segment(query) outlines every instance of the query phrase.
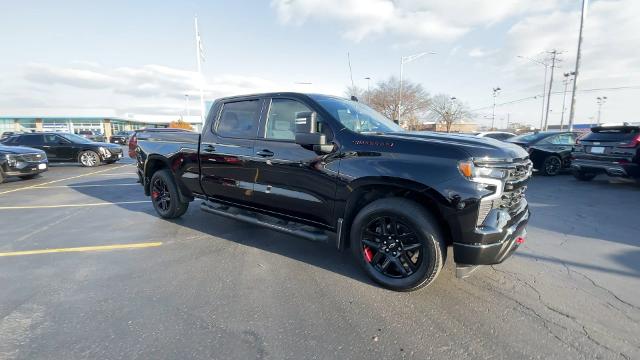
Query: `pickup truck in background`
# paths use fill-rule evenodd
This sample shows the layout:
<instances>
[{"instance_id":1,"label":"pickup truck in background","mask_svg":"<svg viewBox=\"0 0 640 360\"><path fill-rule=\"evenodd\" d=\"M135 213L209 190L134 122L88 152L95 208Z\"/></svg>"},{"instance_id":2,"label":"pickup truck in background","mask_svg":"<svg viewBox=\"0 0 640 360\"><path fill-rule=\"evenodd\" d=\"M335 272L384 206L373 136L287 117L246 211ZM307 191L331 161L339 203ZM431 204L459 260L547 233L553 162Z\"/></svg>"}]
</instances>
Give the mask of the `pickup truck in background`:
<instances>
[{"instance_id":1,"label":"pickup truck in background","mask_svg":"<svg viewBox=\"0 0 640 360\"><path fill-rule=\"evenodd\" d=\"M530 213L524 193L533 168L527 152L519 146L490 139L448 134L408 132L370 108L355 101L331 96L294 93L271 93L218 99L211 108L201 133L136 131L129 153L136 159L139 179L158 214L165 219L184 215L190 202L198 198L203 211L318 241L333 241L338 249L349 249L369 277L384 287L399 291L415 290L433 282L442 267L448 252L452 250L458 277L466 276L478 266L503 262L523 242Z\"/></svg>"}]
</instances>

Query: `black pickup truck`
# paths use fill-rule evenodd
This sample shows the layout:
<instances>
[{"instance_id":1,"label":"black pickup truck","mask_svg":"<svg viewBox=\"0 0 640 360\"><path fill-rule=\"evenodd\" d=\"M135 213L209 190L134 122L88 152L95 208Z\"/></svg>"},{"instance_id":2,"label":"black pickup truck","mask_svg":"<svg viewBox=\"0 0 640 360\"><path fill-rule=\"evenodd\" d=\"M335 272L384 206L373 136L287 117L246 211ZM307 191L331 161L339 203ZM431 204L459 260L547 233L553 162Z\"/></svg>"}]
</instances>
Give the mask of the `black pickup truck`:
<instances>
[{"instance_id":1,"label":"black pickup truck","mask_svg":"<svg viewBox=\"0 0 640 360\"><path fill-rule=\"evenodd\" d=\"M338 250L349 248L368 276L381 285L397 291L415 290L432 282L439 272L451 246L459 277L467 276L476 266L503 262L523 241L530 212L524 194L533 167L527 152L520 147L495 140L448 134L407 132L394 123L368 107L355 101L330 96L293 93L271 93L224 98L216 101L208 115L201 134L186 132L137 132L133 152L137 161L139 178L157 213L163 218L175 218L184 214L190 202L197 198L202 199L200 207L207 212L248 222L313 240L334 241Z\"/></svg>"}]
</instances>

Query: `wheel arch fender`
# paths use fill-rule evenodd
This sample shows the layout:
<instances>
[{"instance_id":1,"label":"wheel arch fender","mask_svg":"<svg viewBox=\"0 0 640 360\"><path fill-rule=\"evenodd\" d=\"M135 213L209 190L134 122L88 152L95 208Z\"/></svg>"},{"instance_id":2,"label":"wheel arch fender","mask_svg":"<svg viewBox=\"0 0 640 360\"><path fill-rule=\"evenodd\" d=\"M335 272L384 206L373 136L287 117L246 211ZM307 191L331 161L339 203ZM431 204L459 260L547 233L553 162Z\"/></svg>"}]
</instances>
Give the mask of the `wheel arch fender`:
<instances>
[{"instance_id":1,"label":"wheel arch fender","mask_svg":"<svg viewBox=\"0 0 640 360\"><path fill-rule=\"evenodd\" d=\"M177 186L181 201L185 202L189 202L193 200L193 196L189 190L172 168L170 160L164 156L157 154L151 154L146 157L143 167L143 180L144 192L146 196L150 196L150 185L153 174L159 170L165 169L169 170Z\"/></svg>"},{"instance_id":2,"label":"wheel arch fender","mask_svg":"<svg viewBox=\"0 0 640 360\"><path fill-rule=\"evenodd\" d=\"M450 239L450 230L448 225L444 218L443 209L449 202L440 192L433 187L409 179L381 176L372 176L358 179L350 183L347 187L349 192L343 206L339 207L336 212L337 218L343 218L341 239L338 245L342 249L349 246L349 230L354 219L359 210L368 204L381 198L390 197L403 197L413 201L422 206L436 217L445 235Z\"/></svg>"}]
</instances>

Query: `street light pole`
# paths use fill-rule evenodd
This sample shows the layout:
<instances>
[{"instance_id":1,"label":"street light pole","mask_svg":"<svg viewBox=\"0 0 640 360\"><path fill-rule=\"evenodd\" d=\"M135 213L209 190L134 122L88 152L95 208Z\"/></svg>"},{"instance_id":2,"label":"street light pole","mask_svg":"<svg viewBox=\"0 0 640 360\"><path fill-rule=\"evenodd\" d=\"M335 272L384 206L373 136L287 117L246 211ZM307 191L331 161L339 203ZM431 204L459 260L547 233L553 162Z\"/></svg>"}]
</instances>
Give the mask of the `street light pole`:
<instances>
[{"instance_id":1,"label":"street light pole","mask_svg":"<svg viewBox=\"0 0 640 360\"><path fill-rule=\"evenodd\" d=\"M493 104L492 121L491 130L494 130L495 118L496 98L497 94L501 89L500 87L495 87L497 88L493 88Z\"/></svg>"},{"instance_id":2,"label":"street light pole","mask_svg":"<svg viewBox=\"0 0 640 360\"><path fill-rule=\"evenodd\" d=\"M418 59L428 54L437 54L434 52L423 52L417 54L406 56L401 56L400 75L399 93L398 108L398 124L402 125L401 124L401 117L402 111L401 111L403 91L403 70L404 64Z\"/></svg>"},{"instance_id":3,"label":"street light pole","mask_svg":"<svg viewBox=\"0 0 640 360\"><path fill-rule=\"evenodd\" d=\"M367 80L367 103L371 102L370 101L370 82L371 78L370 77L366 77L363 79Z\"/></svg>"},{"instance_id":4,"label":"street light pole","mask_svg":"<svg viewBox=\"0 0 640 360\"><path fill-rule=\"evenodd\" d=\"M606 103L607 97L605 96L603 97L597 97L598 110L597 121L597 126L600 126L601 122L601 109L603 104Z\"/></svg>"},{"instance_id":5,"label":"street light pole","mask_svg":"<svg viewBox=\"0 0 640 360\"><path fill-rule=\"evenodd\" d=\"M186 114L188 118L190 116L189 101L189 94L185 94L185 100Z\"/></svg>"},{"instance_id":6,"label":"street light pole","mask_svg":"<svg viewBox=\"0 0 640 360\"><path fill-rule=\"evenodd\" d=\"M562 109L560 125L560 131L563 131L564 121L564 116L566 108L565 109L567 88L570 81L571 81L570 76L574 74L573 72L563 73L564 79L564 85L563 98Z\"/></svg>"},{"instance_id":7,"label":"street light pole","mask_svg":"<svg viewBox=\"0 0 640 360\"><path fill-rule=\"evenodd\" d=\"M579 31L578 44L576 58L574 74L574 79L572 93L572 98L570 110L569 123L569 131L573 131L574 118L575 114L575 106L576 98L577 82L579 71L580 62L581 56L581 50L583 29L587 14L588 0L582 0L582 6L580 26Z\"/></svg>"},{"instance_id":8,"label":"street light pole","mask_svg":"<svg viewBox=\"0 0 640 360\"><path fill-rule=\"evenodd\" d=\"M548 127L548 120L550 105L550 98L552 89L554 72L556 60L558 53L558 51L554 49L555 50L551 51L552 56L551 71L549 85L549 89L547 95L546 113L545 117L544 126L544 131L546 131Z\"/></svg>"}]
</instances>

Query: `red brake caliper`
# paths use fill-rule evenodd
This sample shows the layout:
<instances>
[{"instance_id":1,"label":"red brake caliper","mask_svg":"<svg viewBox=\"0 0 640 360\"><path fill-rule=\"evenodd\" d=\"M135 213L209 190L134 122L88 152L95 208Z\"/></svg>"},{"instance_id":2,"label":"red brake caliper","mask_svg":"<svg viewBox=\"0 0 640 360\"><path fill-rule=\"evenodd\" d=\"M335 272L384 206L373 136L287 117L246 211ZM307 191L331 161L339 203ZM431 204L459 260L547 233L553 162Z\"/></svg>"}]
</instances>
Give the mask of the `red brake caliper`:
<instances>
[{"instance_id":1,"label":"red brake caliper","mask_svg":"<svg viewBox=\"0 0 640 360\"><path fill-rule=\"evenodd\" d=\"M364 249L364 254L365 258L369 263L372 261L373 257L373 253L371 249L369 247L365 246Z\"/></svg>"},{"instance_id":2,"label":"red brake caliper","mask_svg":"<svg viewBox=\"0 0 640 360\"><path fill-rule=\"evenodd\" d=\"M152 198L155 199L159 196L159 192L155 191L154 190L151 194Z\"/></svg>"}]
</instances>

